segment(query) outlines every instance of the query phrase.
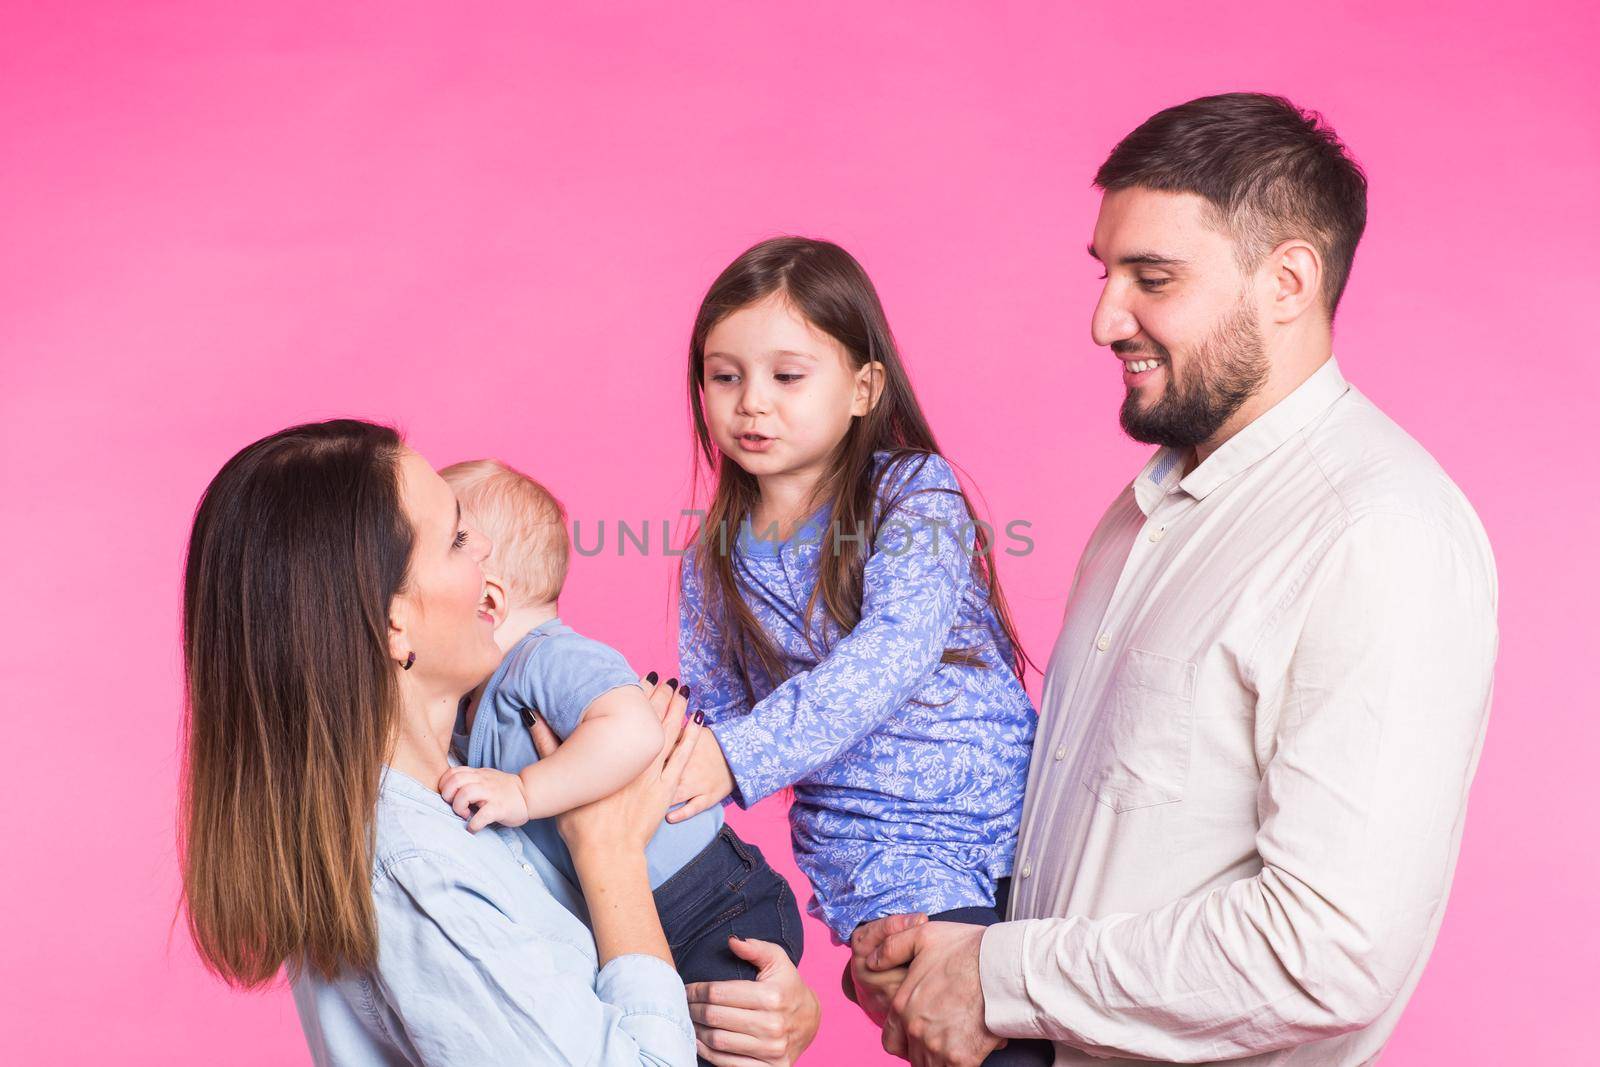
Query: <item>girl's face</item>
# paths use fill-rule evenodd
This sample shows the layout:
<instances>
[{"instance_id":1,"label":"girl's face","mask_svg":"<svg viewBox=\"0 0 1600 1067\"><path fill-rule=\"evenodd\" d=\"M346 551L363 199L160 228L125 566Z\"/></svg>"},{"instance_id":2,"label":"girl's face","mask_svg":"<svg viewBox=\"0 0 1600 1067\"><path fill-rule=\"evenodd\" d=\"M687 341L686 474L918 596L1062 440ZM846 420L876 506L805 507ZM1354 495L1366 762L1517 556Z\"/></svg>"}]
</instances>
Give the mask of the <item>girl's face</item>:
<instances>
[{"instance_id":1,"label":"girl's face","mask_svg":"<svg viewBox=\"0 0 1600 1067\"><path fill-rule=\"evenodd\" d=\"M416 652L414 667L405 674L409 682L420 687L425 698L456 698L468 692L495 669L502 655L494 639L494 618L484 609L485 584L481 565L493 549L491 541L468 522L449 486L420 455L407 449L400 462L402 499L413 528L414 540L406 590L394 598L391 608L391 652L396 661L404 661L408 652Z\"/></svg>"},{"instance_id":2,"label":"girl's face","mask_svg":"<svg viewBox=\"0 0 1600 1067\"><path fill-rule=\"evenodd\" d=\"M718 449L759 479L800 474L819 478L854 417L867 414L881 386L882 364L873 362L857 369L847 351L839 342L804 319L781 291L727 315L710 330L705 343L703 401L708 428Z\"/></svg>"}]
</instances>

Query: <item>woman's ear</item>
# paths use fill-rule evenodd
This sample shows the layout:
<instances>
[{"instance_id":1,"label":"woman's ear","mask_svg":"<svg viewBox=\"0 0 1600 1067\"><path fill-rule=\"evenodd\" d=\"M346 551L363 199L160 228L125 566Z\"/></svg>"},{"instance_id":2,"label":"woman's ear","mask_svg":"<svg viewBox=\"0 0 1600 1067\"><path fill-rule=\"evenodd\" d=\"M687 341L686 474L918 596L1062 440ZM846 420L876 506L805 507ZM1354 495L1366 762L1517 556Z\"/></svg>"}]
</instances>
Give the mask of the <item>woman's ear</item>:
<instances>
[{"instance_id":1,"label":"woman's ear","mask_svg":"<svg viewBox=\"0 0 1600 1067\"><path fill-rule=\"evenodd\" d=\"M508 595L502 582L496 575L484 574L485 587L483 607L494 619L494 624L497 629L504 622L510 611Z\"/></svg>"},{"instance_id":2,"label":"woman's ear","mask_svg":"<svg viewBox=\"0 0 1600 1067\"><path fill-rule=\"evenodd\" d=\"M857 416L866 415L875 408L881 397L884 383L884 365L878 361L872 361L860 368L856 373L856 389L851 414Z\"/></svg>"},{"instance_id":3,"label":"woman's ear","mask_svg":"<svg viewBox=\"0 0 1600 1067\"><path fill-rule=\"evenodd\" d=\"M404 663L414 650L409 626L412 609L411 602L403 596L394 596L391 601L389 614L388 637L390 658L398 664Z\"/></svg>"}]
</instances>

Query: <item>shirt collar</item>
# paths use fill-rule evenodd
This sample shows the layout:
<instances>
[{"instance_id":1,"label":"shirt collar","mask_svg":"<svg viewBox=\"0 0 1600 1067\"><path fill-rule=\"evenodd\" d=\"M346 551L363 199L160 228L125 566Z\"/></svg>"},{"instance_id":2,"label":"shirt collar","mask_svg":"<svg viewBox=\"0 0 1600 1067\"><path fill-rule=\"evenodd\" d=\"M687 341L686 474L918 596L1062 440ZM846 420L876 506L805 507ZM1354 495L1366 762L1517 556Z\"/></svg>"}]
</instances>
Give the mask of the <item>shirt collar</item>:
<instances>
[{"instance_id":1,"label":"shirt collar","mask_svg":"<svg viewBox=\"0 0 1600 1067\"><path fill-rule=\"evenodd\" d=\"M1181 473L1185 451L1163 447L1154 454L1133 485L1136 502L1147 516L1163 496L1179 489L1199 501L1226 482L1268 455L1325 411L1351 388L1332 357L1274 406L1239 431L1185 477Z\"/></svg>"},{"instance_id":2,"label":"shirt collar","mask_svg":"<svg viewBox=\"0 0 1600 1067\"><path fill-rule=\"evenodd\" d=\"M740 527L737 548L742 553L749 556L772 557L780 556L786 548L815 544L820 544L825 533L827 517L831 512L831 502L825 502L802 521L787 540L775 540L766 536L772 527L760 531L756 530L750 517L746 516Z\"/></svg>"},{"instance_id":3,"label":"shirt collar","mask_svg":"<svg viewBox=\"0 0 1600 1067\"><path fill-rule=\"evenodd\" d=\"M1163 497L1175 490L1181 478L1184 455L1184 451L1163 447L1155 452L1132 484L1135 500L1141 511L1148 517Z\"/></svg>"},{"instance_id":4,"label":"shirt collar","mask_svg":"<svg viewBox=\"0 0 1600 1067\"><path fill-rule=\"evenodd\" d=\"M405 798L424 807L438 811L454 812L437 791L429 789L414 778L391 765L385 764L380 773L380 795ZM459 765L460 761L454 753L448 753L447 762L452 766Z\"/></svg>"}]
</instances>

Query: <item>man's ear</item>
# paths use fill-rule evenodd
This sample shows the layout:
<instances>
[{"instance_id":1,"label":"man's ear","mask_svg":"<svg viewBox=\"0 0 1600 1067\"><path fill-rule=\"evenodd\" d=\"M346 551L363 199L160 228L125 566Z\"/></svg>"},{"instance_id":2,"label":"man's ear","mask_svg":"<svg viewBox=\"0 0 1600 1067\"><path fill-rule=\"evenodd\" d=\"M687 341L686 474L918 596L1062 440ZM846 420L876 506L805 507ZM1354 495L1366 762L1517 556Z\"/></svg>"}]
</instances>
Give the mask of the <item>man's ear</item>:
<instances>
[{"instance_id":1,"label":"man's ear","mask_svg":"<svg viewBox=\"0 0 1600 1067\"><path fill-rule=\"evenodd\" d=\"M856 389L851 414L858 416L866 415L875 408L881 397L884 384L884 365L877 360L865 365L856 372Z\"/></svg>"},{"instance_id":2,"label":"man's ear","mask_svg":"<svg viewBox=\"0 0 1600 1067\"><path fill-rule=\"evenodd\" d=\"M494 624L497 629L506 619L510 611L509 598L502 580L493 575L484 574L485 590L483 607L494 618Z\"/></svg>"},{"instance_id":3,"label":"man's ear","mask_svg":"<svg viewBox=\"0 0 1600 1067\"><path fill-rule=\"evenodd\" d=\"M1323 265L1320 253L1305 240L1292 239L1282 243L1269 254L1267 261L1271 268L1269 297L1271 302L1270 317L1274 323L1285 324L1293 321L1318 305L1323 275Z\"/></svg>"}]
</instances>

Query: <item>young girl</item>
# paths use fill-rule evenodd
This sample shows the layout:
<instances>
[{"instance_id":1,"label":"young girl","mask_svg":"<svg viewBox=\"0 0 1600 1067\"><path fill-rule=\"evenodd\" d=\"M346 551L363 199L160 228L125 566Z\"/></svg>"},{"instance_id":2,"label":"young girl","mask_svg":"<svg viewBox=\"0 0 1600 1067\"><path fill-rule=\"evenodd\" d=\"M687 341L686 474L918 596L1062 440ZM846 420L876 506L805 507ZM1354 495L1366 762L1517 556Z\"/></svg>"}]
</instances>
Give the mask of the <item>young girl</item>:
<instances>
[{"instance_id":1,"label":"young girl","mask_svg":"<svg viewBox=\"0 0 1600 1067\"><path fill-rule=\"evenodd\" d=\"M859 264L836 244L782 237L758 244L739 257L713 284L697 315L690 348L689 390L699 454L716 473L716 492L681 571L680 667L718 744L698 745L680 794L690 801L670 817L683 819L730 796L744 808L792 786L791 826L795 858L815 890L809 908L845 943L859 924L885 915L921 911L936 919L992 924L1003 916L1036 717L1020 677L1025 664L988 551L988 540L917 404L874 288Z\"/></svg>"}]
</instances>

